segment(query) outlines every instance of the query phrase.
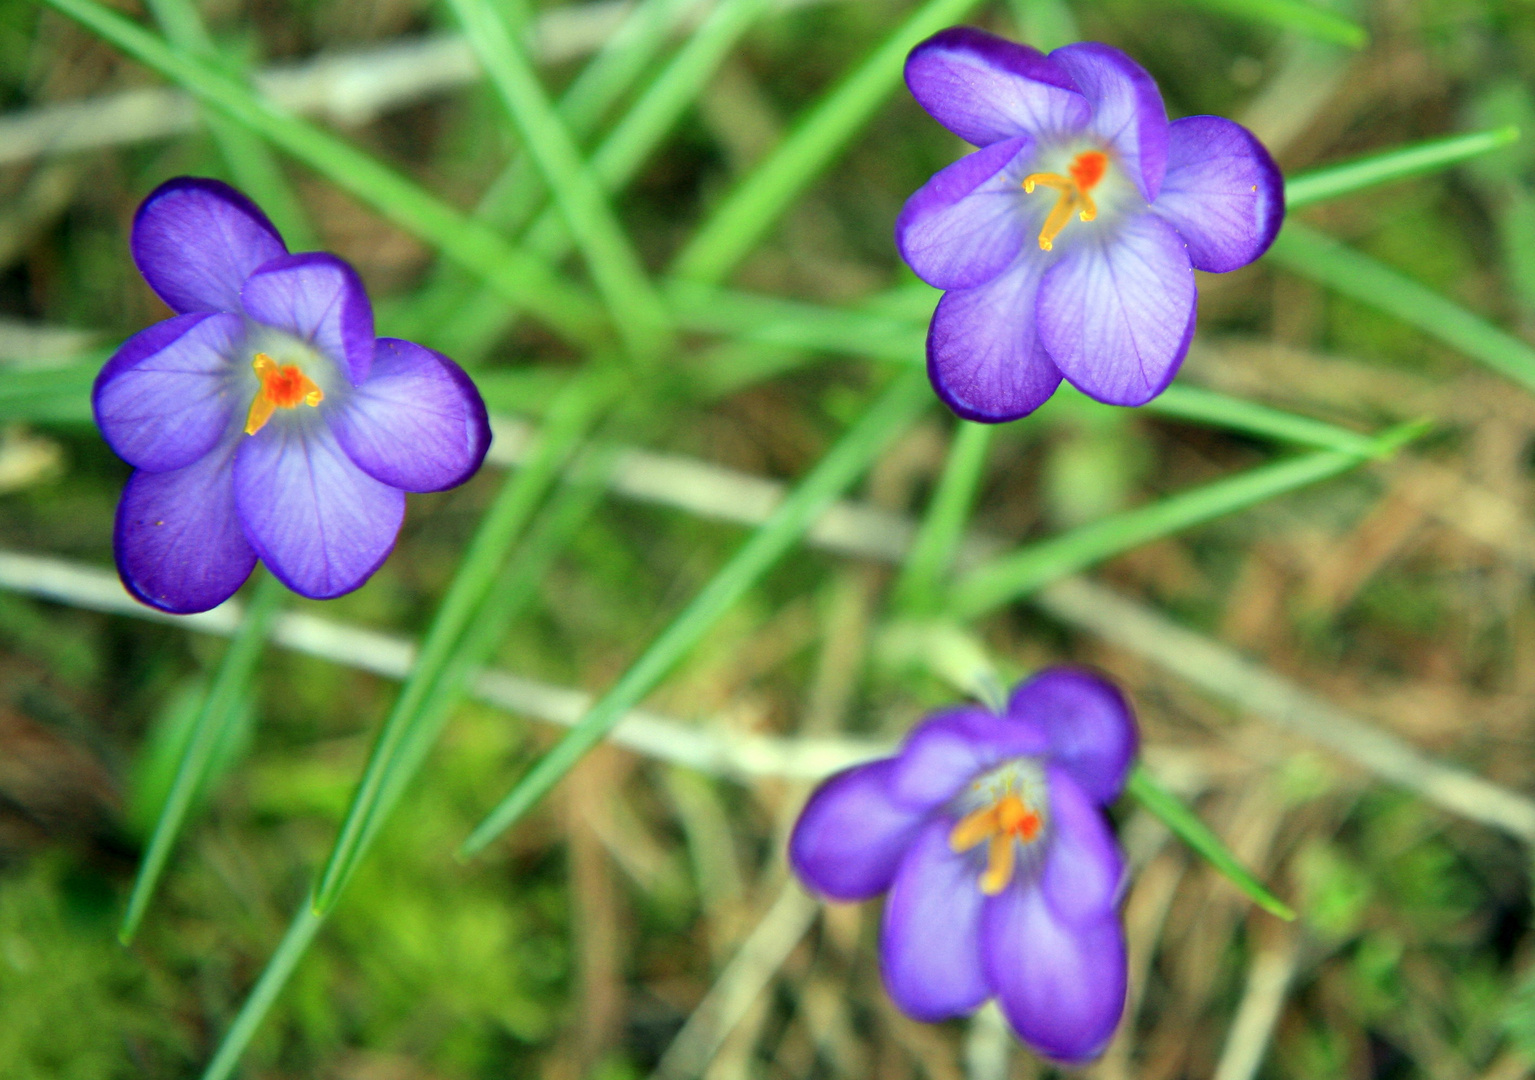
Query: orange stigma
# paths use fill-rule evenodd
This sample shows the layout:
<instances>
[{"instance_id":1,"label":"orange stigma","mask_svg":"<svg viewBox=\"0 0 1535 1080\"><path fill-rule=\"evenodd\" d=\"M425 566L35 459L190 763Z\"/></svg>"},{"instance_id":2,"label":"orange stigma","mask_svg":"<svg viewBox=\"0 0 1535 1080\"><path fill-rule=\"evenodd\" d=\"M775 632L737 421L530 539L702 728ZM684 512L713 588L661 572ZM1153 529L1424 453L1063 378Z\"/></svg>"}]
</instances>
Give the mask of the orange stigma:
<instances>
[{"instance_id":1,"label":"orange stigma","mask_svg":"<svg viewBox=\"0 0 1535 1080\"><path fill-rule=\"evenodd\" d=\"M316 406L324 399L324 392L296 365L279 365L266 353L256 353L253 363L253 368L260 383L260 388L250 407L245 428L247 434L254 435L265 426L277 408L292 409L301 404Z\"/></svg>"},{"instance_id":2,"label":"orange stigma","mask_svg":"<svg viewBox=\"0 0 1535 1080\"><path fill-rule=\"evenodd\" d=\"M1037 186L1049 187L1060 193L1057 201L1047 217L1039 237L1040 248L1045 251L1052 251L1054 239L1069 222L1073 213L1077 213L1081 222L1093 221L1097 214L1096 204L1089 193L1099 184L1107 172L1109 163L1107 155L1100 151L1084 151L1074 157L1067 170L1069 177L1053 173L1034 173L1024 178L1022 185L1026 193L1032 194Z\"/></svg>"},{"instance_id":3,"label":"orange stigma","mask_svg":"<svg viewBox=\"0 0 1535 1080\"><path fill-rule=\"evenodd\" d=\"M987 895L998 895L1011 881L1016 864L1018 842L1029 844L1038 839L1043 827L1043 818L1037 809L1011 791L991 805L975 811L960 820L951 832L949 840L951 849L956 852L968 851L985 841L988 845L987 866L980 879L980 890Z\"/></svg>"}]
</instances>

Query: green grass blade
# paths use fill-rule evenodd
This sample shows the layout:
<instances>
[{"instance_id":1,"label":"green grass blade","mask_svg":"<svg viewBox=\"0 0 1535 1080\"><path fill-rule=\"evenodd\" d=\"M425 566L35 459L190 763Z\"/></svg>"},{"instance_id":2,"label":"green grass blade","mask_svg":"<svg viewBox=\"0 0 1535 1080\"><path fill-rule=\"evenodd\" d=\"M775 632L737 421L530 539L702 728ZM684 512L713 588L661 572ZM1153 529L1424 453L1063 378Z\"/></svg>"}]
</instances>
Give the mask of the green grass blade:
<instances>
[{"instance_id":1,"label":"green grass blade","mask_svg":"<svg viewBox=\"0 0 1535 1080\"><path fill-rule=\"evenodd\" d=\"M292 188L265 144L246 130L220 114L204 108L203 119L228 166L236 185L260 205L294 250L309 250L316 246L315 235ZM149 0L150 10L168 40L180 51L216 62L220 59L216 45L207 30L193 0Z\"/></svg>"},{"instance_id":2,"label":"green grass blade","mask_svg":"<svg viewBox=\"0 0 1535 1080\"><path fill-rule=\"evenodd\" d=\"M324 922L325 915L313 911L306 899L301 906L289 928L223 1039L214 1057L204 1072L201 1080L229 1080L259 1026Z\"/></svg>"},{"instance_id":3,"label":"green grass blade","mask_svg":"<svg viewBox=\"0 0 1535 1080\"><path fill-rule=\"evenodd\" d=\"M995 426L960 420L957 426L937 489L908 555L894 591L897 604L911 611L925 612L937 607L942 583L949 570L971 512L983 474Z\"/></svg>"},{"instance_id":4,"label":"green grass blade","mask_svg":"<svg viewBox=\"0 0 1535 1080\"><path fill-rule=\"evenodd\" d=\"M679 256L675 265L678 277L712 283L723 279L750 251L800 191L814 180L900 82L907 53L923 39L963 18L978 0L928 0L854 71L810 111L778 148L735 188L715 210Z\"/></svg>"},{"instance_id":5,"label":"green grass blade","mask_svg":"<svg viewBox=\"0 0 1535 1080\"><path fill-rule=\"evenodd\" d=\"M527 309L574 343L586 346L601 345L607 326L601 309L592 298L563 279L547 263L509 244L485 225L473 221L384 164L316 126L284 112L204 62L170 49L163 40L94 0L46 0L54 8L81 23L118 48L298 158L379 211L396 224L429 243L494 286L507 299Z\"/></svg>"},{"instance_id":6,"label":"green grass blade","mask_svg":"<svg viewBox=\"0 0 1535 1080\"><path fill-rule=\"evenodd\" d=\"M1500 128L1431 140L1307 172L1285 180L1286 209L1293 210L1349 194L1372 186L1421 175L1452 166L1502 148L1518 140L1521 134L1516 126Z\"/></svg>"},{"instance_id":7,"label":"green grass blade","mask_svg":"<svg viewBox=\"0 0 1535 1080\"><path fill-rule=\"evenodd\" d=\"M274 576L260 571L260 576L239 629L225 651L215 675L208 688L141 863L119 931L120 942L128 945L135 935L198 792L203 789L215 758L215 751L227 735L229 726L238 719L242 702L263 649L272 618L287 590Z\"/></svg>"},{"instance_id":8,"label":"green grass blade","mask_svg":"<svg viewBox=\"0 0 1535 1080\"><path fill-rule=\"evenodd\" d=\"M1369 41L1368 32L1357 23L1307 0L1184 0L1188 4L1235 17L1262 22L1324 41L1356 49L1363 48Z\"/></svg>"},{"instance_id":9,"label":"green grass blade","mask_svg":"<svg viewBox=\"0 0 1535 1080\"><path fill-rule=\"evenodd\" d=\"M1142 764L1137 764L1130 773L1126 791L1199 855L1207 861L1265 910L1285 920L1294 920L1297 914L1270 891L1250 872L1224 843L1195 813L1154 780Z\"/></svg>"},{"instance_id":10,"label":"green grass blade","mask_svg":"<svg viewBox=\"0 0 1535 1080\"><path fill-rule=\"evenodd\" d=\"M482 521L424 639L413 670L382 727L321 876L314 899L317 910L329 909L358 859L370 819L380 814L386 792L386 781L412 731L421 721L422 713L472 619L478 611L514 541L563 466L615 392L616 379L596 374L567 385L551 414L526 465L503 482L502 490Z\"/></svg>"},{"instance_id":11,"label":"green grass blade","mask_svg":"<svg viewBox=\"0 0 1535 1080\"><path fill-rule=\"evenodd\" d=\"M1535 348L1488 322L1445 297L1372 258L1358 252L1301 223L1292 221L1283 228L1268 256L1286 268L1380 310L1478 360L1530 390L1535 390Z\"/></svg>"},{"instance_id":12,"label":"green grass blade","mask_svg":"<svg viewBox=\"0 0 1535 1080\"><path fill-rule=\"evenodd\" d=\"M1283 443L1329 449L1362 456L1374 453L1374 438L1339 426L1195 386L1175 384L1141 408L1155 414L1270 438ZM1113 408L1090 402L1096 408Z\"/></svg>"},{"instance_id":13,"label":"green grass blade","mask_svg":"<svg viewBox=\"0 0 1535 1080\"><path fill-rule=\"evenodd\" d=\"M772 515L730 559L570 732L522 778L465 842L461 853L467 856L483 848L537 802L551 787L678 663L759 578L771 568L804 533L826 507L852 483L895 436L907 427L932 399L921 372L903 374L797 486Z\"/></svg>"},{"instance_id":14,"label":"green grass blade","mask_svg":"<svg viewBox=\"0 0 1535 1080\"><path fill-rule=\"evenodd\" d=\"M666 310L596 181L583 163L575 141L544 92L528 56L486 0L449 0L471 45L504 102L521 137L523 148L542 174L571 231L632 355L652 360L664 350L669 331Z\"/></svg>"},{"instance_id":15,"label":"green grass blade","mask_svg":"<svg viewBox=\"0 0 1535 1080\"><path fill-rule=\"evenodd\" d=\"M1340 474L1372 458L1390 453L1423 430L1422 424L1409 424L1389 431L1376 439L1371 456L1331 450L1321 451L1249 470L1091 523L996 558L959 578L949 598L949 613L962 619L976 618L1064 576L1148 542Z\"/></svg>"}]
</instances>

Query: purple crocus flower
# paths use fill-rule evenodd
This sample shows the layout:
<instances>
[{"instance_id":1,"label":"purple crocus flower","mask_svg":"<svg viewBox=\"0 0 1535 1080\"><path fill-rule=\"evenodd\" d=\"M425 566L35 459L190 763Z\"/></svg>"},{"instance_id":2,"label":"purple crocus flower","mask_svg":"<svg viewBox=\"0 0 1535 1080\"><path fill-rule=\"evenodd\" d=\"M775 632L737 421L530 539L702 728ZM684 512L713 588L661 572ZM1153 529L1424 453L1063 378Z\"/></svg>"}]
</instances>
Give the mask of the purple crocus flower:
<instances>
[{"instance_id":1,"label":"purple crocus flower","mask_svg":"<svg viewBox=\"0 0 1535 1080\"><path fill-rule=\"evenodd\" d=\"M969 1013L994 996L1019 1037L1046 1057L1065 1063L1084 1062L1102 1053L1123 1012L1127 981L1125 942L1117 910L1125 866L1101 808L1119 795L1139 742L1131 711L1119 691L1095 673L1054 667L1017 686L1002 716L976 706L939 713L913 729L896 756L851 768L829 779L809 800L790 839L790 862L809 887L835 900L858 901L889 891L879 939L885 987L901 1010L920 1021L937 1021Z\"/></svg>"},{"instance_id":2,"label":"purple crocus flower","mask_svg":"<svg viewBox=\"0 0 1535 1080\"><path fill-rule=\"evenodd\" d=\"M1216 116L1192 116L1169 123L1157 85L1145 71L1120 51L1099 43L1073 43L1049 54L962 26L941 32L914 48L904 72L912 95L935 120L979 149L937 173L907 201L895 227L897 249L920 278L945 292L932 319L927 345L929 372L937 394L961 417L984 422L1007 421L1030 413L1050 397L1063 377L1086 394L1109 405L1141 405L1166 389L1186 354L1196 318L1195 270L1227 272L1257 259L1273 241L1284 215L1283 181L1267 150L1243 126Z\"/></svg>"},{"instance_id":3,"label":"purple crocus flower","mask_svg":"<svg viewBox=\"0 0 1535 1080\"><path fill-rule=\"evenodd\" d=\"M219 181L178 177L155 189L136 212L131 241L132 256L148 284L177 313L126 340L94 382L93 405L97 422L111 449L135 468L118 506L113 547L126 589L151 606L179 614L207 610L234 594L260 559L290 588L310 598L332 598L361 586L390 554L403 518L406 491L436 491L460 484L479 468L491 439L484 403L470 379L449 358L409 341L374 337L373 311L360 279L348 263L329 253L289 254L277 230L247 197Z\"/></svg>"}]
</instances>

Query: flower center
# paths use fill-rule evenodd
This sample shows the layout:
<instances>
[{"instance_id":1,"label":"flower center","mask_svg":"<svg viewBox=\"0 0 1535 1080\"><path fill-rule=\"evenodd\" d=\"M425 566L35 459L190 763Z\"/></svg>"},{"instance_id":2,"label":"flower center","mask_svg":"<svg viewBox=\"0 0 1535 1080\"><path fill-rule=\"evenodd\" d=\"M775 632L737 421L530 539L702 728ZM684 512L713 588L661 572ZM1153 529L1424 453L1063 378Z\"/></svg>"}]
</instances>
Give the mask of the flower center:
<instances>
[{"instance_id":1,"label":"flower center","mask_svg":"<svg viewBox=\"0 0 1535 1080\"><path fill-rule=\"evenodd\" d=\"M1039 247L1045 251L1052 250L1054 240L1069 222L1073 213L1077 213L1081 221L1090 222L1097 217L1097 207L1090 193L1103 179L1108 170L1109 160L1105 153L1095 150L1078 153L1067 168L1068 176L1052 173L1034 173L1025 177L1022 183L1025 193L1032 194L1037 186L1044 186L1059 192L1058 200L1047 217L1039 235Z\"/></svg>"},{"instance_id":2,"label":"flower center","mask_svg":"<svg viewBox=\"0 0 1535 1080\"><path fill-rule=\"evenodd\" d=\"M1046 823L1046 807L1043 775L1032 761L1019 761L1007 765L972 784L970 796L983 798L983 803L963 816L951 831L949 841L951 849L956 852L968 851L984 843L987 847L986 866L979 879L979 887L985 895L997 895L1009 884L1015 873L1020 847L1026 851L1042 837Z\"/></svg>"},{"instance_id":3,"label":"flower center","mask_svg":"<svg viewBox=\"0 0 1535 1080\"><path fill-rule=\"evenodd\" d=\"M324 399L324 392L296 364L278 365L267 353L257 352L253 361L253 368L260 383L260 387L250 407L245 428L247 434L254 435L266 425L277 408L292 409L301 404L316 406Z\"/></svg>"}]
</instances>

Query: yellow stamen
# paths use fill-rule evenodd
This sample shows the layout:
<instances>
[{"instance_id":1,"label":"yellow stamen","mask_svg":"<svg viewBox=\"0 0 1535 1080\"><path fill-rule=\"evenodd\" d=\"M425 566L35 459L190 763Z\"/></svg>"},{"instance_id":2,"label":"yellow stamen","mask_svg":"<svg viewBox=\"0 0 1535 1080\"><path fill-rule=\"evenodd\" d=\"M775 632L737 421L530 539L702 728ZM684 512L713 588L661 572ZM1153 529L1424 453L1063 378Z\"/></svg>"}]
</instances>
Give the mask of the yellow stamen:
<instances>
[{"instance_id":1,"label":"yellow stamen","mask_svg":"<svg viewBox=\"0 0 1535 1080\"><path fill-rule=\"evenodd\" d=\"M1045 251L1052 251L1055 239L1070 221L1074 212L1083 223L1093 221L1097 216L1097 207L1089 192L1098 185L1108 168L1108 156L1098 151L1085 151L1074 158L1068 169L1070 176L1048 173L1033 173L1024 178L1022 185L1026 194L1032 194L1040 185L1060 192L1058 200L1047 216L1039 236L1039 247Z\"/></svg>"},{"instance_id":2,"label":"yellow stamen","mask_svg":"<svg viewBox=\"0 0 1535 1080\"><path fill-rule=\"evenodd\" d=\"M316 384L296 365L279 365L266 353L256 353L252 366L261 385L250 407L245 427L246 433L253 435L262 429L271 418L277 408L291 409L303 404L316 407L324 398L323 390Z\"/></svg>"},{"instance_id":3,"label":"yellow stamen","mask_svg":"<svg viewBox=\"0 0 1535 1080\"><path fill-rule=\"evenodd\" d=\"M957 853L972 849L996 833L998 829L996 806L978 810L968 815L959 822L951 832L949 840L951 850Z\"/></svg>"},{"instance_id":4,"label":"yellow stamen","mask_svg":"<svg viewBox=\"0 0 1535 1080\"><path fill-rule=\"evenodd\" d=\"M980 888L984 895L994 896L1000 893L1011 881L1016 865L1016 846L1010 833L999 833L991 837L988 848L988 865L980 880Z\"/></svg>"},{"instance_id":5,"label":"yellow stamen","mask_svg":"<svg viewBox=\"0 0 1535 1080\"><path fill-rule=\"evenodd\" d=\"M1040 811L1009 790L992 804L969 813L954 826L949 837L950 848L957 854L987 843L987 866L979 881L980 889L987 895L997 895L1010 882L1016 867L1018 843L1029 844L1038 839L1043 828L1043 820Z\"/></svg>"}]
</instances>

